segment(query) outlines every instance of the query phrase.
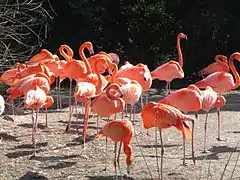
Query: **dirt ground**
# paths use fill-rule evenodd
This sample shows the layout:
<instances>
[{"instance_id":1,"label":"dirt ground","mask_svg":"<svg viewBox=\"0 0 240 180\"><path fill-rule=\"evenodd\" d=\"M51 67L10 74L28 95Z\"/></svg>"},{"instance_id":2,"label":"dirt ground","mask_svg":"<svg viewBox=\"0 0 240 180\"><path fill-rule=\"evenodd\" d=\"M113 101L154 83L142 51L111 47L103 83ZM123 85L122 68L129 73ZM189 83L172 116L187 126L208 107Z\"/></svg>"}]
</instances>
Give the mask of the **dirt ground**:
<instances>
[{"instance_id":1,"label":"dirt ground","mask_svg":"<svg viewBox=\"0 0 240 180\"><path fill-rule=\"evenodd\" d=\"M93 138L96 131L96 119L92 118L89 123L88 141L84 150L81 139L82 115L78 115L80 120L76 120L77 115L74 111L72 131L68 134L64 133L68 119L68 108L66 107L60 110L53 109L48 112L48 121L49 127L45 128L45 113L39 113L39 122L37 134L37 157L30 159L33 152L31 144L32 121L29 109L22 115L4 115L0 117L0 180L6 180L17 179L21 180L32 179L85 179L94 180L115 179L115 175L113 163L113 151L114 145L109 139L108 148L109 149L107 157L105 155L105 137L97 140ZM240 179L240 163L238 159L240 154L240 122L239 118L240 114L240 92L233 91L226 94L227 102L226 106L221 109L222 130L220 135L225 141L217 141L217 118L216 111L212 110L209 115L207 138L207 148L209 152L205 154L202 153L203 145L203 126L205 114L200 112L198 119L195 124L195 146L196 166L192 165L191 154L191 141L187 142L186 147L187 162L191 165L187 166L182 166L182 134L175 128L170 128L163 131L165 153L164 156L163 173L164 179L177 180L193 180L210 179L214 180L223 179ZM156 179L158 176L156 163L155 136L155 129L148 130L150 135L145 134L147 131L142 128L139 114L137 114L137 121L134 126L136 134L133 138L131 143L133 150L133 161L130 174L127 174L125 160L125 155L121 153L120 162L123 179ZM150 100L156 101L162 97L160 92L152 89L150 93ZM100 126L103 126L106 120L100 120ZM107 161L107 171L104 171L106 159ZM158 152L160 152L161 146L157 144ZM77 127L81 127L78 134ZM63 102L67 102L66 98Z\"/></svg>"}]
</instances>

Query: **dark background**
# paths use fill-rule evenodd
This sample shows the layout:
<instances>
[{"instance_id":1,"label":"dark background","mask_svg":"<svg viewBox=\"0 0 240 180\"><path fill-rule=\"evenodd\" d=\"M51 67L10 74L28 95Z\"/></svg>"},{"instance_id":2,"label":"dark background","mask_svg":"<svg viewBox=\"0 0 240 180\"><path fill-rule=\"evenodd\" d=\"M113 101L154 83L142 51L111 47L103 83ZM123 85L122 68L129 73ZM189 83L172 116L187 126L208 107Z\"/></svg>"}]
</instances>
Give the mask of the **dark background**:
<instances>
[{"instance_id":1,"label":"dark background","mask_svg":"<svg viewBox=\"0 0 240 180\"><path fill-rule=\"evenodd\" d=\"M233 52L239 51L240 29L240 12L239 14L240 1L232 0L200 0L196 1L182 0L169 0L165 1L153 0L140 0L136 1L130 0L47 0L43 2L43 8L51 15L42 17L48 28L47 36L43 43L36 48L33 54L39 52L41 48L45 48L56 54L61 44L68 44L75 52L75 59L80 59L78 53L78 49L81 44L86 41L90 41L93 43L95 52L103 51L108 52L115 52L120 56L121 64L127 60L134 64L141 63L148 64L150 71L167 61L177 59L176 37L179 32L182 32L188 36L188 41L182 39L181 44L183 53L185 78L181 80L174 80L173 87L174 85L184 86L201 78L197 75L197 71L213 62L215 54L222 54L229 57Z\"/></svg>"}]
</instances>

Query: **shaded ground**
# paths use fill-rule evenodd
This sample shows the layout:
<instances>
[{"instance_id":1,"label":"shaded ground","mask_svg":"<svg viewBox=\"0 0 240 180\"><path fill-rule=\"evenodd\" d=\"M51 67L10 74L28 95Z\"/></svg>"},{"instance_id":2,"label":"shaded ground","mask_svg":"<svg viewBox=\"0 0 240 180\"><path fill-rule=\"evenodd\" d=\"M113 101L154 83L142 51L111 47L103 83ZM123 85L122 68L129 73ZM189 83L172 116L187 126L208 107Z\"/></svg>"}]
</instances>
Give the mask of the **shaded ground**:
<instances>
[{"instance_id":1,"label":"shaded ground","mask_svg":"<svg viewBox=\"0 0 240 180\"><path fill-rule=\"evenodd\" d=\"M26 111L24 115L8 116L8 118L0 117L0 180L19 179L23 180L30 179L87 179L91 180L110 179L114 179L113 156L113 143L109 140L109 152L107 157L108 169L104 172L105 152L105 137L98 140L93 139L93 136L96 132L96 119L92 118L89 123L89 138L85 149L82 148L81 135L82 119L76 121L76 113L74 112L72 131L68 134L64 133L68 119L68 107L61 110L51 110L48 116L49 128L45 128L45 113L39 113L39 128L37 134L37 158L29 159L32 154L31 137L31 114ZM182 134L173 127L163 131L164 142L165 146L164 163L164 179L171 179L188 180L193 179L220 179L223 174L223 179L240 179L240 163L238 159L240 152L240 111L240 94L237 90L226 94L227 102L226 107L222 108L221 119L222 117L222 138L227 141L217 141L217 117L214 109L209 115L207 144L208 154L202 154L203 140L203 124L205 115L201 113L196 121L195 138L195 144L196 166L182 166ZM121 153L121 168L124 179L146 179L157 178L154 129L149 130L150 136L146 135L146 131L141 126L139 115L137 115L138 119L135 126L136 135L133 139L131 144L133 148L133 162L130 175L126 174L125 155ZM162 97L155 89L150 92L150 100L156 101ZM187 162L191 164L190 142L187 142ZM105 120L100 120L100 126L104 126ZM75 129L80 126L79 134ZM160 153L160 145L158 145L159 151ZM63 102L67 102L66 98ZM141 130L144 133L140 134ZM146 161L144 161L143 154ZM225 172L223 173L225 166Z\"/></svg>"}]
</instances>

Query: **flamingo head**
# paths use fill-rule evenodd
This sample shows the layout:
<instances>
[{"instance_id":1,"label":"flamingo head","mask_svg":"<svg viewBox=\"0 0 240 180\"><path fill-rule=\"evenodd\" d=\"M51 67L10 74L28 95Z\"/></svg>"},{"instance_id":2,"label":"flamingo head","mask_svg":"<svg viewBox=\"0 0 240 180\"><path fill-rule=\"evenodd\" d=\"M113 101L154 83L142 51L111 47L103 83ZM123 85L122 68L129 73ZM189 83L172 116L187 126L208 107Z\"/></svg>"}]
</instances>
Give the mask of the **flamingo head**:
<instances>
[{"instance_id":1,"label":"flamingo head","mask_svg":"<svg viewBox=\"0 0 240 180\"><path fill-rule=\"evenodd\" d=\"M90 41L86 41L88 42L83 43L80 48L83 47L88 49L90 53L90 55L94 54L93 46L91 42Z\"/></svg>"},{"instance_id":2,"label":"flamingo head","mask_svg":"<svg viewBox=\"0 0 240 180\"><path fill-rule=\"evenodd\" d=\"M187 40L188 40L187 36L183 33L179 33L178 37L179 35L179 38L183 38Z\"/></svg>"}]
</instances>

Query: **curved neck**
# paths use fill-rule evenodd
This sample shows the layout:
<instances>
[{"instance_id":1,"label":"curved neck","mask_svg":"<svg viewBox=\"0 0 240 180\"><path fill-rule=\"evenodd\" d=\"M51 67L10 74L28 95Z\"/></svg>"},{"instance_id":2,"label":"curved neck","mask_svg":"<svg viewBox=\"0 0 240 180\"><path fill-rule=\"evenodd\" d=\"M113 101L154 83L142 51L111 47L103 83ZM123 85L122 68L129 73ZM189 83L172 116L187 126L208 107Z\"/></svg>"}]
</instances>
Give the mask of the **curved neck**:
<instances>
[{"instance_id":1,"label":"curved neck","mask_svg":"<svg viewBox=\"0 0 240 180\"><path fill-rule=\"evenodd\" d=\"M214 105L214 107L218 108L219 107L223 107L226 103L226 98L225 100L224 96L220 95L218 95L217 99Z\"/></svg>"},{"instance_id":2,"label":"curved neck","mask_svg":"<svg viewBox=\"0 0 240 180\"><path fill-rule=\"evenodd\" d=\"M104 63L106 63L104 59L97 59L94 65L96 70L98 79L98 83L96 87L96 92L100 92L100 91L102 87L103 82L101 77L99 68L99 64Z\"/></svg>"},{"instance_id":3,"label":"curved neck","mask_svg":"<svg viewBox=\"0 0 240 180\"><path fill-rule=\"evenodd\" d=\"M52 97L50 96L46 96L46 103L41 107L44 108L48 108L53 105L54 101Z\"/></svg>"},{"instance_id":4,"label":"curved neck","mask_svg":"<svg viewBox=\"0 0 240 180\"><path fill-rule=\"evenodd\" d=\"M74 55L73 51L69 46L65 45L61 45L59 49L60 54L68 61L69 61L73 59L73 55Z\"/></svg>"},{"instance_id":5,"label":"curved neck","mask_svg":"<svg viewBox=\"0 0 240 180\"><path fill-rule=\"evenodd\" d=\"M182 68L183 66L183 57L180 45L180 38L181 40L180 36L177 36L177 46L178 56L179 60L178 58L179 64Z\"/></svg>"},{"instance_id":6,"label":"curved neck","mask_svg":"<svg viewBox=\"0 0 240 180\"><path fill-rule=\"evenodd\" d=\"M215 57L215 61L216 61L222 64L222 63L227 64L228 62L228 60L226 56L222 55L216 55Z\"/></svg>"},{"instance_id":7,"label":"curved neck","mask_svg":"<svg viewBox=\"0 0 240 180\"><path fill-rule=\"evenodd\" d=\"M90 42L86 42L80 46L79 51L79 55L85 64L87 70L87 74L88 74L92 73L92 69L89 62L84 53L84 49L87 48L89 50L90 54L93 54L94 53L92 43Z\"/></svg>"},{"instance_id":8,"label":"curved neck","mask_svg":"<svg viewBox=\"0 0 240 180\"><path fill-rule=\"evenodd\" d=\"M110 68L112 72L111 71L112 75L112 79L113 81L116 77L118 69L117 65L115 63L111 63L109 67Z\"/></svg>"},{"instance_id":9,"label":"curved neck","mask_svg":"<svg viewBox=\"0 0 240 180\"><path fill-rule=\"evenodd\" d=\"M130 145L131 144L125 143L123 143L124 152L127 156L126 159L126 163L129 167L132 163L132 149Z\"/></svg>"},{"instance_id":10,"label":"curved neck","mask_svg":"<svg viewBox=\"0 0 240 180\"><path fill-rule=\"evenodd\" d=\"M230 57L229 62L229 66L232 72L235 79L234 87L231 89L235 89L239 86L240 82L240 78L238 73L233 63L233 61L237 55L240 55L237 53L233 53Z\"/></svg>"}]
</instances>

